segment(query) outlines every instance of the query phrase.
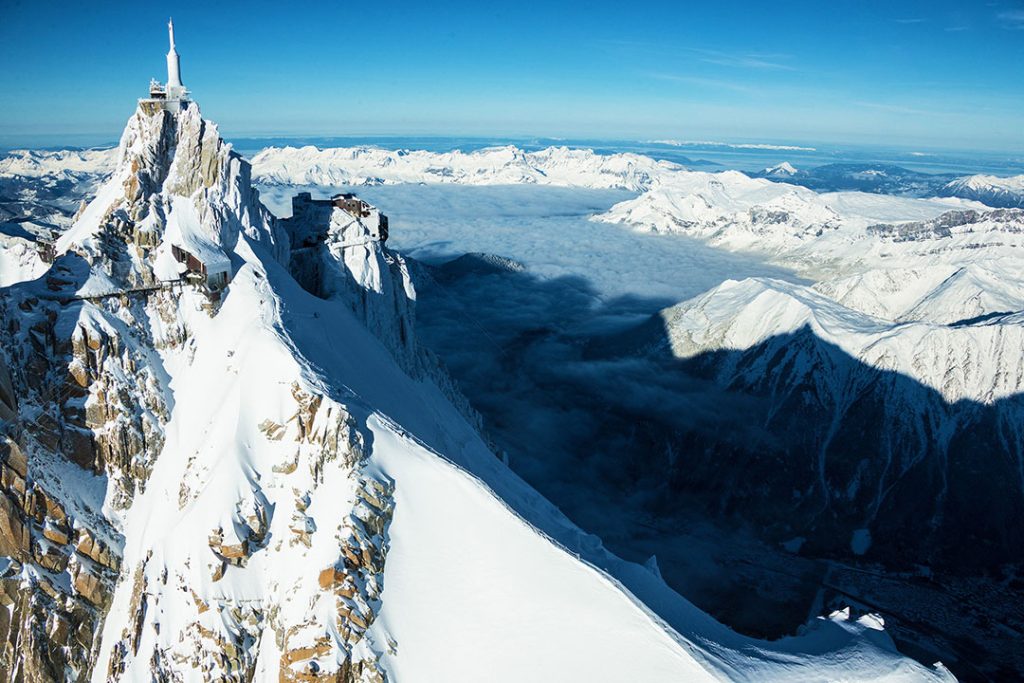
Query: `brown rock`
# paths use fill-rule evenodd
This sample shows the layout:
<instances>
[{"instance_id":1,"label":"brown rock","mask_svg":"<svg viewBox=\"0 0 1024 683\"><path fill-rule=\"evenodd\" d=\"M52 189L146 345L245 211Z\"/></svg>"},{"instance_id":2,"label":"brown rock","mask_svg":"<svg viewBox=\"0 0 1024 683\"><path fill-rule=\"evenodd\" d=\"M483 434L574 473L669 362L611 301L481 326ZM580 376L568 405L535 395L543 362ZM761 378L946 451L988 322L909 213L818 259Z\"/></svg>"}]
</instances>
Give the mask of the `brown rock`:
<instances>
[{"instance_id":1,"label":"brown rock","mask_svg":"<svg viewBox=\"0 0 1024 683\"><path fill-rule=\"evenodd\" d=\"M43 529L43 536L49 540L59 545L66 545L70 539L70 532L58 526L50 524L46 524Z\"/></svg>"},{"instance_id":2,"label":"brown rock","mask_svg":"<svg viewBox=\"0 0 1024 683\"><path fill-rule=\"evenodd\" d=\"M324 569L319 573L318 581L321 588L326 590L332 588L337 583L344 579L344 574L339 573L337 569L333 566Z\"/></svg>"},{"instance_id":3,"label":"brown rock","mask_svg":"<svg viewBox=\"0 0 1024 683\"><path fill-rule=\"evenodd\" d=\"M68 562L68 557L62 553L55 547L49 544L41 543L36 543L33 547L35 561L41 567L55 573L61 573L66 569Z\"/></svg>"},{"instance_id":4,"label":"brown rock","mask_svg":"<svg viewBox=\"0 0 1024 683\"><path fill-rule=\"evenodd\" d=\"M0 554L22 560L28 559L30 537L29 530L19 508L6 493L0 492Z\"/></svg>"},{"instance_id":5,"label":"brown rock","mask_svg":"<svg viewBox=\"0 0 1024 683\"><path fill-rule=\"evenodd\" d=\"M92 572L85 564L78 564L73 576L72 584L75 591L77 593L94 605L100 606L104 604L106 597L106 586L100 577Z\"/></svg>"},{"instance_id":6,"label":"brown rock","mask_svg":"<svg viewBox=\"0 0 1024 683\"><path fill-rule=\"evenodd\" d=\"M58 611L53 613L50 618L49 635L51 644L57 647L63 647L68 644L68 640L71 630L71 623L68 617L63 613Z\"/></svg>"},{"instance_id":7,"label":"brown rock","mask_svg":"<svg viewBox=\"0 0 1024 683\"><path fill-rule=\"evenodd\" d=\"M18 404L17 399L9 373L4 361L0 358L0 420L9 421L13 421L17 415L18 409Z\"/></svg>"},{"instance_id":8,"label":"brown rock","mask_svg":"<svg viewBox=\"0 0 1024 683\"><path fill-rule=\"evenodd\" d=\"M80 362L73 362L69 367L69 372L73 380L78 386L83 388L88 385L88 373L85 367Z\"/></svg>"},{"instance_id":9,"label":"brown rock","mask_svg":"<svg viewBox=\"0 0 1024 683\"><path fill-rule=\"evenodd\" d=\"M297 662L314 659L329 654L331 650L331 646L329 642L321 642L309 647L298 648L285 652L282 656L282 665L290 665Z\"/></svg>"},{"instance_id":10,"label":"brown rock","mask_svg":"<svg viewBox=\"0 0 1024 683\"><path fill-rule=\"evenodd\" d=\"M9 438L5 438L0 446L0 450L4 453L5 462L11 469L23 478L27 476L27 469L28 465L26 457L16 442Z\"/></svg>"},{"instance_id":11,"label":"brown rock","mask_svg":"<svg viewBox=\"0 0 1024 683\"><path fill-rule=\"evenodd\" d=\"M237 544L222 544L215 548L215 551L227 560L238 560L246 558L249 553L249 545L246 539Z\"/></svg>"},{"instance_id":12,"label":"brown rock","mask_svg":"<svg viewBox=\"0 0 1024 683\"><path fill-rule=\"evenodd\" d=\"M85 556L97 563L114 570L118 570L120 563L120 558L110 551L109 547L102 541L94 537L88 529L83 528L79 530L79 538L76 547L76 551L80 554Z\"/></svg>"},{"instance_id":13,"label":"brown rock","mask_svg":"<svg viewBox=\"0 0 1024 683\"><path fill-rule=\"evenodd\" d=\"M19 579L14 578L0 579L0 606L6 607L12 605L19 596L21 592ZM5 612L5 610L0 610L0 612Z\"/></svg>"},{"instance_id":14,"label":"brown rock","mask_svg":"<svg viewBox=\"0 0 1024 683\"><path fill-rule=\"evenodd\" d=\"M357 567L361 566L361 557L354 552L348 545L342 547L342 551L344 555L348 561L353 567Z\"/></svg>"},{"instance_id":15,"label":"brown rock","mask_svg":"<svg viewBox=\"0 0 1024 683\"><path fill-rule=\"evenodd\" d=\"M45 492L44 490L37 488L37 491L43 498L45 506L45 512L46 516L63 524L67 522L67 516L62 506Z\"/></svg>"},{"instance_id":16,"label":"brown rock","mask_svg":"<svg viewBox=\"0 0 1024 683\"><path fill-rule=\"evenodd\" d=\"M18 500L23 500L26 489L26 480L10 467L6 465L0 465L0 483L12 496L16 496Z\"/></svg>"},{"instance_id":17,"label":"brown rock","mask_svg":"<svg viewBox=\"0 0 1024 683\"><path fill-rule=\"evenodd\" d=\"M282 439L286 430L285 426L268 419L266 419L260 423L259 428L265 435L268 440L274 441L278 441Z\"/></svg>"},{"instance_id":18,"label":"brown rock","mask_svg":"<svg viewBox=\"0 0 1024 683\"><path fill-rule=\"evenodd\" d=\"M89 431L76 429L68 429L66 433L68 444L68 456L71 461L86 469L90 468L94 465L95 454L93 434Z\"/></svg>"}]
</instances>

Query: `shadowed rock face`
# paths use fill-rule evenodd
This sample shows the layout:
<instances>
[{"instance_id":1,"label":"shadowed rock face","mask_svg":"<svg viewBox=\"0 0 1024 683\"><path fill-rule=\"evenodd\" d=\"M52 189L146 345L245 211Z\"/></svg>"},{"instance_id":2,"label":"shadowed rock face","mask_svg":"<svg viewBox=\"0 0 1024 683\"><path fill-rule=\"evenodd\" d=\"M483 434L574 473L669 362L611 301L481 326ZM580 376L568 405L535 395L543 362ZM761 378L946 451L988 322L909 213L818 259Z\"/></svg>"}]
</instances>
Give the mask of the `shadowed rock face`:
<instances>
[{"instance_id":1,"label":"shadowed rock face","mask_svg":"<svg viewBox=\"0 0 1024 683\"><path fill-rule=\"evenodd\" d=\"M402 367L411 374L416 375L423 371L421 353L416 344L414 319L415 311L415 293L406 262L401 255L388 249L375 235L369 221L377 221L378 213L375 209L369 218L356 216L341 208L326 208L320 211L313 211L281 221L293 245L288 270L305 290L318 297L342 302L385 344Z\"/></svg>"}]
</instances>

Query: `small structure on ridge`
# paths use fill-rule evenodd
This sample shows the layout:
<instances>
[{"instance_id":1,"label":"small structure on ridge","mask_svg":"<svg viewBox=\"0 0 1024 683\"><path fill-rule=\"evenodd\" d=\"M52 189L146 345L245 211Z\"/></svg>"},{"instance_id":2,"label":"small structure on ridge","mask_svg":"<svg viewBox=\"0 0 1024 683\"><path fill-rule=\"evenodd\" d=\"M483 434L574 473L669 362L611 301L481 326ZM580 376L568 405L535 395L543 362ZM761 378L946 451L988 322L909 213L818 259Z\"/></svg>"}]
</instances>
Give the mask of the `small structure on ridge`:
<instances>
[{"instance_id":1,"label":"small structure on ridge","mask_svg":"<svg viewBox=\"0 0 1024 683\"><path fill-rule=\"evenodd\" d=\"M329 199L313 199L310 192L300 192L292 198L292 217L285 222L290 226L294 247L306 247L325 241L330 220L330 216L334 209L341 209L366 226L372 239L384 243L388 238L389 224L388 217L373 206L351 193L336 194Z\"/></svg>"},{"instance_id":2,"label":"small structure on ridge","mask_svg":"<svg viewBox=\"0 0 1024 683\"><path fill-rule=\"evenodd\" d=\"M176 244L172 244L171 249L172 255L177 261L185 266L185 279L192 280L204 286L211 292L218 292L228 285L231 275L231 262L224 254L209 250L202 250L198 255Z\"/></svg>"}]
</instances>

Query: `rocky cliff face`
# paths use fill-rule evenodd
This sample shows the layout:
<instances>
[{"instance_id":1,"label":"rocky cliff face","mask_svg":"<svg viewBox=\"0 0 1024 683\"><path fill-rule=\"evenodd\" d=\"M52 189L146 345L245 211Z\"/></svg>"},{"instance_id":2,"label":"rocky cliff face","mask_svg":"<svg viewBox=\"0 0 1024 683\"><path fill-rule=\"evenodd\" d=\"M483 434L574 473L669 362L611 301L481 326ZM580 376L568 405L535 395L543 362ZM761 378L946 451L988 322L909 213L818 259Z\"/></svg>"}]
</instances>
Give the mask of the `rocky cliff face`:
<instances>
[{"instance_id":1,"label":"rocky cliff face","mask_svg":"<svg viewBox=\"0 0 1024 683\"><path fill-rule=\"evenodd\" d=\"M127 123L112 176L57 243L58 258L42 279L9 287L0 303L3 322L0 396L4 418L0 486L0 555L5 555L0 596L7 608L0 623L0 678L16 680L119 679L140 674L175 678L184 666L210 677L244 680L273 668L283 681L331 676L344 680L378 680L371 649L362 641L379 601L391 505L389 483L360 472L362 435L344 408L298 376L282 379L290 409L255 421L259 439L289 453L280 457L235 497L207 491L193 453L173 480L162 479L156 495L169 492L175 511L206 503L211 509L201 547L177 563L153 560L154 548L131 534L133 516L151 518L158 504L139 506L159 457L177 458L168 434L189 366L202 351L202 334L225 303L219 294L179 281L183 268L171 253L172 243L218 251L245 272L238 253L260 252L272 268L290 261L287 235L259 202L249 180L249 168L192 104L179 113L139 110ZM399 259L366 249L333 260L324 276L357 312L409 359L415 354L412 340L401 335L408 280ZM319 549L311 508L319 486L340 476L352 492L332 534L334 551ZM263 565L247 573L254 556L297 556L316 547L323 565L307 586L281 585ZM219 584L236 574L289 594L267 606L255 597L217 596ZM265 639L281 654L272 665L258 657ZM265 493L256 480L280 479L280 496ZM384 293L391 297L386 311L373 301ZM303 605L290 613L282 607L291 600Z\"/></svg>"}]
</instances>

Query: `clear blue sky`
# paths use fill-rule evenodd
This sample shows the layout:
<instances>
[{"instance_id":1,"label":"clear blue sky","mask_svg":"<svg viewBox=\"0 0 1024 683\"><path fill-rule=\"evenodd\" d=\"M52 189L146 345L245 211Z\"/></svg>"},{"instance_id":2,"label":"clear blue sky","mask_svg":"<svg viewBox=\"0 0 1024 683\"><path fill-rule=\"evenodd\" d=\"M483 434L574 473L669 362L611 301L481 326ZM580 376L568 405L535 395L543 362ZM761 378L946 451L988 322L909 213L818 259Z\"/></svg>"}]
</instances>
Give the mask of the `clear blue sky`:
<instances>
[{"instance_id":1,"label":"clear blue sky","mask_svg":"<svg viewBox=\"0 0 1024 683\"><path fill-rule=\"evenodd\" d=\"M259 2L52 2L0 0L0 144L21 139L115 139L151 77L165 78L166 20L173 13L184 80L207 115L229 136L263 135L431 134L843 142L917 145L935 148L1024 150L1024 0L824 0L624 2L367 2L357 3Z\"/></svg>"}]
</instances>

